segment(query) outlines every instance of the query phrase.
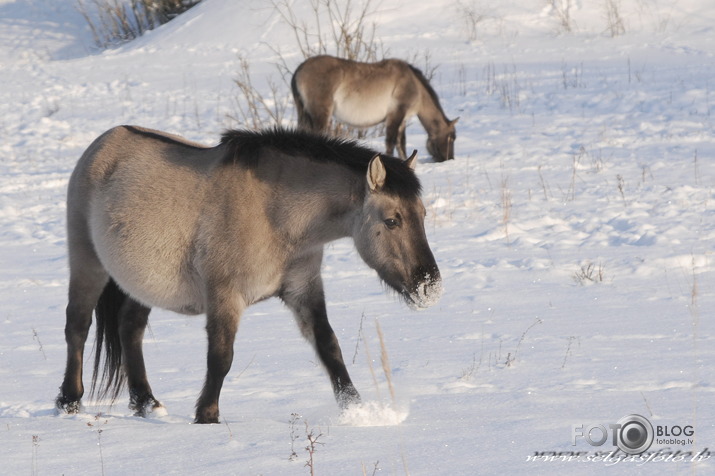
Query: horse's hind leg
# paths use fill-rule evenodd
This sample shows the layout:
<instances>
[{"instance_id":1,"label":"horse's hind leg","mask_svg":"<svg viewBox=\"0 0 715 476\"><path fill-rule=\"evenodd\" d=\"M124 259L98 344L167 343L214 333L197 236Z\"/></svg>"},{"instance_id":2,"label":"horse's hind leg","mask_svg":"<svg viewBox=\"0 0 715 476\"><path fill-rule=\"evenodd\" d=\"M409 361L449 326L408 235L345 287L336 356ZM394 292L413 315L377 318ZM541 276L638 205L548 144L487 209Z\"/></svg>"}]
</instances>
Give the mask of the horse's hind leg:
<instances>
[{"instance_id":1,"label":"horse's hind leg","mask_svg":"<svg viewBox=\"0 0 715 476\"><path fill-rule=\"evenodd\" d=\"M147 378L143 355L142 344L144 334L151 308L147 307L129 297L124 303L120 312L119 321L119 328L124 366L130 397L129 408L135 411L135 415L143 417L150 413L163 407L159 401L154 397Z\"/></svg>"},{"instance_id":2,"label":"horse's hind leg","mask_svg":"<svg viewBox=\"0 0 715 476\"><path fill-rule=\"evenodd\" d=\"M80 411L82 398L84 391L82 379L84 347L92 321L92 313L108 279L108 275L99 262L90 243L82 243L70 239L70 275L68 301L66 316L65 337L67 345L67 357L66 368L63 382L60 388L60 393L56 399L56 408L67 413L76 413Z\"/></svg>"},{"instance_id":3,"label":"horse's hind leg","mask_svg":"<svg viewBox=\"0 0 715 476\"><path fill-rule=\"evenodd\" d=\"M303 335L313 346L328 374L331 381L336 399L340 408L345 409L351 404L360 402L360 397L352 382L345 365L339 343L333 330L328 321L322 281L319 273L322 256L322 252L310 258L308 263L300 263L308 267L301 269L295 268L294 272L289 273L280 296L283 301L292 311Z\"/></svg>"},{"instance_id":4,"label":"horse's hind leg","mask_svg":"<svg viewBox=\"0 0 715 476\"><path fill-rule=\"evenodd\" d=\"M328 131L330 125L330 121L333 113L333 102L332 97L326 98L315 98L310 104L310 106L305 108L299 119L299 128L316 133L324 133Z\"/></svg>"}]
</instances>

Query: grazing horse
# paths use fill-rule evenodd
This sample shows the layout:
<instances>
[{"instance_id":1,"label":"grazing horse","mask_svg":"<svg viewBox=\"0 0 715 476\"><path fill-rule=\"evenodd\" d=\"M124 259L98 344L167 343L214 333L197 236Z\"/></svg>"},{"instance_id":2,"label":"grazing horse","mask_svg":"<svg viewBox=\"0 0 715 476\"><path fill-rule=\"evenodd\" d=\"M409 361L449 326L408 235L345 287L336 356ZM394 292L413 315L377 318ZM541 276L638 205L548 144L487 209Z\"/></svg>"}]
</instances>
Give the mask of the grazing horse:
<instances>
[{"instance_id":1,"label":"grazing horse","mask_svg":"<svg viewBox=\"0 0 715 476\"><path fill-rule=\"evenodd\" d=\"M313 346L329 377L340 408L360 400L344 363L338 341L328 321L320 271L324 244L342 237L352 237L360 256L411 308L424 308L438 301L441 293L441 277L424 231L425 209L420 199L420 183L414 172L415 154L406 161L378 154L351 141L327 138L302 131L275 129L260 132L226 131L217 147L206 147L169 134L133 126L119 126L108 131L94 141L79 160L68 184L67 224L70 277L66 319L67 365L56 404L59 411L74 413L81 410L83 353L95 310L97 325L92 394L97 383L103 345L105 353L99 396L116 398L127 381L131 408L140 416L162 408L148 384L141 345L151 307L155 306L190 315L205 314L208 343L206 380L196 406L196 423L217 423L219 419L219 395L233 358L233 345L241 314L248 305L276 296L291 310L303 335Z\"/></svg>"},{"instance_id":2,"label":"grazing horse","mask_svg":"<svg viewBox=\"0 0 715 476\"><path fill-rule=\"evenodd\" d=\"M317 132L324 132L328 129L331 116L344 123L359 128L371 127L384 122L386 126L386 153L392 155L396 145L400 158L406 159L406 144L405 131L408 118L416 114L428 134L427 149L436 162L454 159L455 126L459 118L450 121L445 115L435 92L421 71L407 63L397 59L387 59L374 63L364 63L327 56L316 56L306 60L296 70L292 78L291 87L297 111L299 128Z\"/></svg>"}]
</instances>

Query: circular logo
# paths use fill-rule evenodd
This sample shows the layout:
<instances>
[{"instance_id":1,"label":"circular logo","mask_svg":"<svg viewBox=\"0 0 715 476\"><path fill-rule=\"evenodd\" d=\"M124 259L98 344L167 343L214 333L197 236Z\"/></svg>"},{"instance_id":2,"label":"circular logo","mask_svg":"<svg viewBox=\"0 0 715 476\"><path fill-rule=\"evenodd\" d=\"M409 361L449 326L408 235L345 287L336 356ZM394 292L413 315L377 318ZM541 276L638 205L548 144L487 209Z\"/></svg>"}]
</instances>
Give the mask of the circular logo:
<instances>
[{"instance_id":1,"label":"circular logo","mask_svg":"<svg viewBox=\"0 0 715 476\"><path fill-rule=\"evenodd\" d=\"M620 419L617 423L621 425L617 432L617 446L623 451L628 454L639 454L645 451L652 445L654 438L654 433L652 425L645 417L635 414L631 414Z\"/></svg>"}]
</instances>

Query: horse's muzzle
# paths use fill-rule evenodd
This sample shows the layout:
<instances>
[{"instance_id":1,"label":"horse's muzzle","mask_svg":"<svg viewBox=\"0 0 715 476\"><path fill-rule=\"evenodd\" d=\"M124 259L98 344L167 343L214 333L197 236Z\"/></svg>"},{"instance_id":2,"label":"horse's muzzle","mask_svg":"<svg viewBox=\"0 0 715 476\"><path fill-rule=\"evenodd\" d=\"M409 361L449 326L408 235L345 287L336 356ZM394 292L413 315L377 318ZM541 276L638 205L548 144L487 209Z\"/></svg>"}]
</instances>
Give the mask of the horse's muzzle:
<instances>
[{"instance_id":1,"label":"horse's muzzle","mask_svg":"<svg viewBox=\"0 0 715 476\"><path fill-rule=\"evenodd\" d=\"M414 310L418 310L425 309L437 303L440 299L443 291L442 280L439 271L436 266L428 270L423 269L415 275L415 284L409 292L405 293L405 296L408 306Z\"/></svg>"}]
</instances>

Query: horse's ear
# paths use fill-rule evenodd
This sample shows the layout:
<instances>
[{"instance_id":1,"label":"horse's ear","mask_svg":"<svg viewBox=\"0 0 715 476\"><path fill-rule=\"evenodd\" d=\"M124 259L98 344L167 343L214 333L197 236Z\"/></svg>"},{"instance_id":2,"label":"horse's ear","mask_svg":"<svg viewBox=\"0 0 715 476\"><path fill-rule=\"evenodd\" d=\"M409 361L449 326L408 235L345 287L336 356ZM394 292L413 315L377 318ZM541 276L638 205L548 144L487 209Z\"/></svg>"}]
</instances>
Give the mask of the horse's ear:
<instances>
[{"instance_id":1,"label":"horse's ear","mask_svg":"<svg viewBox=\"0 0 715 476\"><path fill-rule=\"evenodd\" d=\"M369 163L367 174L367 181L370 191L375 192L380 190L384 186L386 178L386 170L378 153Z\"/></svg>"},{"instance_id":2,"label":"horse's ear","mask_svg":"<svg viewBox=\"0 0 715 476\"><path fill-rule=\"evenodd\" d=\"M407 164L410 169L415 170L416 166L416 164L417 150L414 150L410 157L406 159L405 163Z\"/></svg>"},{"instance_id":3,"label":"horse's ear","mask_svg":"<svg viewBox=\"0 0 715 476\"><path fill-rule=\"evenodd\" d=\"M457 125L455 124L458 122L460 118L459 116L454 119L450 121L449 121L451 126Z\"/></svg>"}]
</instances>

